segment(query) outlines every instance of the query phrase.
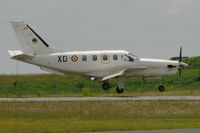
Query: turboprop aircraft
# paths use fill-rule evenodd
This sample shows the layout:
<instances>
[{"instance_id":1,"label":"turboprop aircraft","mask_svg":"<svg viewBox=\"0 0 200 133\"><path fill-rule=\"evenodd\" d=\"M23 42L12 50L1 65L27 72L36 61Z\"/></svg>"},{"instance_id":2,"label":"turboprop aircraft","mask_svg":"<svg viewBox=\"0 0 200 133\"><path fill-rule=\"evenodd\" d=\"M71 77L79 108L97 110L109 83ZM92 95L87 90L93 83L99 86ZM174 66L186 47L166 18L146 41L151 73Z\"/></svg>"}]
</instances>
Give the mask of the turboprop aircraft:
<instances>
[{"instance_id":1,"label":"turboprop aircraft","mask_svg":"<svg viewBox=\"0 0 200 133\"><path fill-rule=\"evenodd\" d=\"M26 24L22 21L11 21L12 25L20 45L20 50L13 51L9 50L10 58L38 66L43 70L56 74L60 75L64 75L67 73L72 73L76 74L85 75L92 79L96 78L100 78L102 83L102 88L107 91L110 87L108 80L113 78L117 79L118 86L116 88L116 92L120 93L124 92L124 78L131 76L140 76L144 78L160 78L166 76L175 75L179 70L179 74L181 74L181 69L182 69L188 66L187 64L182 62L182 48L180 48L180 52L179 61L165 60L161 59L141 58L137 56L130 52L123 50L116 50L94 51L77 51L69 52L62 50L51 48L30 26ZM159 91L164 91L165 87L160 83L159 87Z\"/></svg>"}]
</instances>

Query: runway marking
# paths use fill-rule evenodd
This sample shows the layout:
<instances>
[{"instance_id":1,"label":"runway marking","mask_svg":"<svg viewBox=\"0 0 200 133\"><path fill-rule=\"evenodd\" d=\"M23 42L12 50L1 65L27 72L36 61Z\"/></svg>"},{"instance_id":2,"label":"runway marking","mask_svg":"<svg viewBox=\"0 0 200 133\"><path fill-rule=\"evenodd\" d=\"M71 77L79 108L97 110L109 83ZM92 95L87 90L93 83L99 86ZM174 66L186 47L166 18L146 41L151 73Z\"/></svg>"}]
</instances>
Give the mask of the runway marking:
<instances>
[{"instance_id":1,"label":"runway marking","mask_svg":"<svg viewBox=\"0 0 200 133\"><path fill-rule=\"evenodd\" d=\"M200 96L139 96L135 97L125 96L119 97L115 96L117 97L59 97L41 98L0 98L0 102L95 102L112 101L200 101Z\"/></svg>"}]
</instances>

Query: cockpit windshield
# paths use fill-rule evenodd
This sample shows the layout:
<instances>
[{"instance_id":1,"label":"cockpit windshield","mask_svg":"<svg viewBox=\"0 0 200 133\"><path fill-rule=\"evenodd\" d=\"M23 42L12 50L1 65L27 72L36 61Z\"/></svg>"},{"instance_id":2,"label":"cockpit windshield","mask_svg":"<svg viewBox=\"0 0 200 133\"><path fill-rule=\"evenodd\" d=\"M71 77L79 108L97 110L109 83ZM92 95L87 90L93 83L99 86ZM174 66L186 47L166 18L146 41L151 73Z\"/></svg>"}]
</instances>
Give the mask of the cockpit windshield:
<instances>
[{"instance_id":1,"label":"cockpit windshield","mask_svg":"<svg viewBox=\"0 0 200 133\"><path fill-rule=\"evenodd\" d=\"M125 55L127 57L127 61L132 62L136 61L134 60L139 58L138 57L131 53L129 53Z\"/></svg>"},{"instance_id":2,"label":"cockpit windshield","mask_svg":"<svg viewBox=\"0 0 200 133\"><path fill-rule=\"evenodd\" d=\"M134 58L138 59L139 57L135 55L132 53L128 53L128 55Z\"/></svg>"},{"instance_id":3,"label":"cockpit windshield","mask_svg":"<svg viewBox=\"0 0 200 133\"><path fill-rule=\"evenodd\" d=\"M134 58L131 56L127 54L128 55L125 55L127 59L127 61L132 62L134 62Z\"/></svg>"}]
</instances>

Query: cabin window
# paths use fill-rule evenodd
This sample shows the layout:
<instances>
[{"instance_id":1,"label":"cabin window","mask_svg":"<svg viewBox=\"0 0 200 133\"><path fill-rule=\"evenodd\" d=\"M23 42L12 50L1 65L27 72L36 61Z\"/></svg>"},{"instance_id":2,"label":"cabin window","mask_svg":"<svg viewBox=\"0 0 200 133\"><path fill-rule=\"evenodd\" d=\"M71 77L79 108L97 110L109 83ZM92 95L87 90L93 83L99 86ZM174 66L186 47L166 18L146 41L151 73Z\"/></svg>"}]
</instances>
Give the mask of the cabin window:
<instances>
[{"instance_id":1,"label":"cabin window","mask_svg":"<svg viewBox=\"0 0 200 133\"><path fill-rule=\"evenodd\" d=\"M107 61L108 60L108 56L107 55L103 55L103 61Z\"/></svg>"},{"instance_id":2,"label":"cabin window","mask_svg":"<svg viewBox=\"0 0 200 133\"><path fill-rule=\"evenodd\" d=\"M87 56L86 55L82 55L82 61L87 61Z\"/></svg>"},{"instance_id":3,"label":"cabin window","mask_svg":"<svg viewBox=\"0 0 200 133\"><path fill-rule=\"evenodd\" d=\"M118 60L118 55L113 55L113 60Z\"/></svg>"},{"instance_id":4,"label":"cabin window","mask_svg":"<svg viewBox=\"0 0 200 133\"><path fill-rule=\"evenodd\" d=\"M93 55L92 57L93 61L97 61L97 55Z\"/></svg>"}]
</instances>

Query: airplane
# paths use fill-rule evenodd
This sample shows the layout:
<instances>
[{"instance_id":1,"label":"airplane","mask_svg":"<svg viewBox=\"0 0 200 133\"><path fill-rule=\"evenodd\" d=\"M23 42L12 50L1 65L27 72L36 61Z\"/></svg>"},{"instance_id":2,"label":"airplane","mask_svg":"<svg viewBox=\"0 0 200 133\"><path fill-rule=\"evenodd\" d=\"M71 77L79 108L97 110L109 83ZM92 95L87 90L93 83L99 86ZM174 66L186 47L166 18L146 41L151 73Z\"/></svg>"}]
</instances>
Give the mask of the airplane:
<instances>
[{"instance_id":1,"label":"airplane","mask_svg":"<svg viewBox=\"0 0 200 133\"><path fill-rule=\"evenodd\" d=\"M159 59L145 58L141 58L137 56L130 52L123 50L112 50L90 51L78 51L66 52L68 51L52 48L50 47L48 43L43 40L29 25L22 21L11 21L14 30L17 38L20 45L20 50L8 51L11 59L14 59L20 61L38 66L43 70L52 73L60 75L64 75L67 73L77 74L87 76L93 80L96 78L101 78L102 87L105 91L111 88L111 87L108 81L113 78L117 78L117 82L116 93L123 93L125 88L124 81L126 77L134 76L137 77L139 76L145 78L157 78L159 79L164 76L176 75L179 71L179 75L181 75L181 70L189 65L183 62L182 61L182 47L180 47L180 53L178 61ZM162 92L165 90L165 86L161 83L157 89Z\"/></svg>"}]
</instances>

